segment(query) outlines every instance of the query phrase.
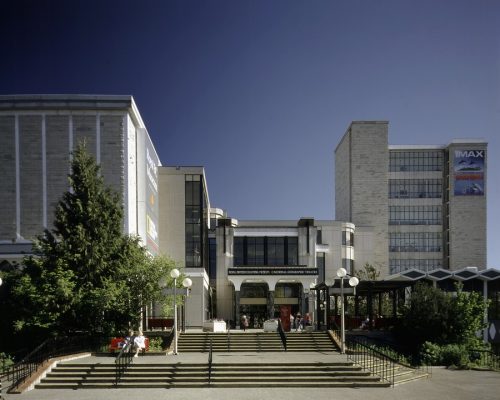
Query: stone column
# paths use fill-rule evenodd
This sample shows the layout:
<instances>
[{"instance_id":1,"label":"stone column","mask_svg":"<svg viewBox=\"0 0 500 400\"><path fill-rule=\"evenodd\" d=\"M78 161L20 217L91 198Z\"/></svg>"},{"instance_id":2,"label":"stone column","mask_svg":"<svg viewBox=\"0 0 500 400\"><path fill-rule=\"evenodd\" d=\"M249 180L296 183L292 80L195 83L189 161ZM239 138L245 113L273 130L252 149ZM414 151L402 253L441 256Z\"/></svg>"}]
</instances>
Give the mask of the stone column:
<instances>
[{"instance_id":1,"label":"stone column","mask_svg":"<svg viewBox=\"0 0 500 400\"><path fill-rule=\"evenodd\" d=\"M270 319L274 317L274 291L269 290L268 292L267 303L268 319Z\"/></svg>"},{"instance_id":2,"label":"stone column","mask_svg":"<svg viewBox=\"0 0 500 400\"><path fill-rule=\"evenodd\" d=\"M240 296L241 292L239 290L235 290L235 311L234 316L235 314L235 319L234 324L235 322L235 328L240 328Z\"/></svg>"}]
</instances>

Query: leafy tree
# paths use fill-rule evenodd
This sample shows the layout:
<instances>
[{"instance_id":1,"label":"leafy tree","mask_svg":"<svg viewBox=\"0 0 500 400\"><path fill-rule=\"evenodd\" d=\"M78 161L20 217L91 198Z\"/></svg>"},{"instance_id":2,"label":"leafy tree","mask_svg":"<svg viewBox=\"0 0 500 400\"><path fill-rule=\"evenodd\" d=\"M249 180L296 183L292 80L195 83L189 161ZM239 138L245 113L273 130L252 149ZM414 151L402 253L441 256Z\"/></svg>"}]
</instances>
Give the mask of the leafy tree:
<instances>
[{"instance_id":1,"label":"leafy tree","mask_svg":"<svg viewBox=\"0 0 500 400\"><path fill-rule=\"evenodd\" d=\"M34 255L24 261L25 267L12 292L21 306L20 318L14 323L18 330L37 329L55 333L80 331L92 333L97 332L110 333L138 324L139 310L146 304L160 297L159 280L168 268L159 268L159 261L151 258L140 244L140 239L122 234L123 213L120 196L105 185L96 161L87 153L84 144L78 146L73 155L72 170L69 179L71 190L65 193L57 206L53 231L47 231L34 243Z\"/></svg>"},{"instance_id":2,"label":"leafy tree","mask_svg":"<svg viewBox=\"0 0 500 400\"><path fill-rule=\"evenodd\" d=\"M354 273L360 280L365 280L374 281L378 279L380 275L380 271L374 266L368 263L366 263L363 267L363 269L358 270Z\"/></svg>"},{"instance_id":3,"label":"leafy tree","mask_svg":"<svg viewBox=\"0 0 500 400\"><path fill-rule=\"evenodd\" d=\"M439 345L462 345L469 349L481 346L482 342L475 334L484 327L483 319L487 304L478 292L463 292L461 284L456 284L457 291L456 295L444 292L427 284L419 282L413 287L410 299L402 308L402 316L400 323L395 332L400 340L415 350L420 349L425 341Z\"/></svg>"}]
</instances>

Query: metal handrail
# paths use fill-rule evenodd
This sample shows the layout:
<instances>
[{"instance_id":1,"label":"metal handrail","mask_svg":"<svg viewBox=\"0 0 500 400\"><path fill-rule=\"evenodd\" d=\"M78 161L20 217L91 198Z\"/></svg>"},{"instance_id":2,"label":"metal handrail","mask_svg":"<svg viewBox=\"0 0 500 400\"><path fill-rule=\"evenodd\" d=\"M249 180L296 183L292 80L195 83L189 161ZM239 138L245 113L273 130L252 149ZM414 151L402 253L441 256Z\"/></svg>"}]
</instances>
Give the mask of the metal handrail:
<instances>
[{"instance_id":1,"label":"metal handrail","mask_svg":"<svg viewBox=\"0 0 500 400\"><path fill-rule=\"evenodd\" d=\"M282 324L280 319L278 319L278 326L277 330L280 336L281 340L283 346L285 351L287 351L287 340L286 335L283 329Z\"/></svg>"},{"instance_id":2,"label":"metal handrail","mask_svg":"<svg viewBox=\"0 0 500 400\"><path fill-rule=\"evenodd\" d=\"M476 363L478 366L485 367L495 370L500 370L500 357L491 351L489 350L475 349L470 352L469 358L472 362Z\"/></svg>"},{"instance_id":3,"label":"metal handrail","mask_svg":"<svg viewBox=\"0 0 500 400\"><path fill-rule=\"evenodd\" d=\"M210 343L208 359L208 383L210 386L211 382L212 366L212 339L210 339Z\"/></svg>"},{"instance_id":4,"label":"metal handrail","mask_svg":"<svg viewBox=\"0 0 500 400\"><path fill-rule=\"evenodd\" d=\"M231 342L230 327L227 332L227 351L230 352L231 350Z\"/></svg>"},{"instance_id":5,"label":"metal handrail","mask_svg":"<svg viewBox=\"0 0 500 400\"><path fill-rule=\"evenodd\" d=\"M396 361L379 351L362 343L354 338L346 338L347 352L347 357L357 364L361 365L362 368L368 370L375 375L379 376L383 380L389 382L391 386L394 386L395 379Z\"/></svg>"},{"instance_id":6,"label":"metal handrail","mask_svg":"<svg viewBox=\"0 0 500 400\"><path fill-rule=\"evenodd\" d=\"M19 386L43 364L52 358L79 352L90 351L96 351L103 345L109 342L109 338L80 336L72 337L56 337L48 339L43 342L20 361L11 366L5 374L7 380L12 382L13 387Z\"/></svg>"},{"instance_id":7,"label":"metal handrail","mask_svg":"<svg viewBox=\"0 0 500 400\"><path fill-rule=\"evenodd\" d=\"M130 364L132 360L133 356L132 345L132 340L129 340L122 348L117 356L115 360L115 386L117 386L122 376Z\"/></svg>"}]
</instances>

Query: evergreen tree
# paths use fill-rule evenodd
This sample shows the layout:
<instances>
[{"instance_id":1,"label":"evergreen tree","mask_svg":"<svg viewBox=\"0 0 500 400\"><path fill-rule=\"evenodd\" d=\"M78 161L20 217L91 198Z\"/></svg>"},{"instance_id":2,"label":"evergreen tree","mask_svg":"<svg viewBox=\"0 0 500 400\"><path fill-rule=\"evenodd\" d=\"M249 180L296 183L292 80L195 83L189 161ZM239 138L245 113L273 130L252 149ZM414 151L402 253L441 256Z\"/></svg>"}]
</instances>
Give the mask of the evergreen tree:
<instances>
[{"instance_id":1,"label":"evergreen tree","mask_svg":"<svg viewBox=\"0 0 500 400\"><path fill-rule=\"evenodd\" d=\"M86 150L84 144L78 146L73 155L69 179L71 190L65 193L57 206L53 230L45 232L34 244L34 256L25 259L25 267L13 290L14 294L22 312L15 324L18 330L40 329L55 333L80 331L92 333L99 332L110 333L125 329L131 325L137 326L141 308L146 304L161 297L159 284L162 274L168 273L168 268L158 268L158 263L149 257L138 239L123 234L123 211L120 196L105 186L99 167Z\"/></svg>"}]
</instances>

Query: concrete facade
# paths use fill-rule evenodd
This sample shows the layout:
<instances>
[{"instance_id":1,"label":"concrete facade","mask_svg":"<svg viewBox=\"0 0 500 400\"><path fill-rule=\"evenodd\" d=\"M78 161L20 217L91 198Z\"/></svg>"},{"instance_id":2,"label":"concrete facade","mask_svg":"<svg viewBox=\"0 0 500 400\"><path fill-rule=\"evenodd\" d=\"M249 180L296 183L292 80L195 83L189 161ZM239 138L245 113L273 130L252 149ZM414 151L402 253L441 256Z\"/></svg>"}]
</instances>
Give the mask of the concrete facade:
<instances>
[{"instance_id":1,"label":"concrete facade","mask_svg":"<svg viewBox=\"0 0 500 400\"><path fill-rule=\"evenodd\" d=\"M388 146L388 124L384 121L362 121L351 124L335 151L335 166L336 218L353 222L360 233L357 237L367 241L363 248L371 250L365 253L357 252L356 267L360 268L367 262L380 269L381 277L411 269L430 271L440 268L459 270L470 265L482 269L486 268L486 194L487 170L486 157L487 143L480 140L455 140L447 146L425 145L414 146L408 145Z\"/></svg>"},{"instance_id":2,"label":"concrete facade","mask_svg":"<svg viewBox=\"0 0 500 400\"><path fill-rule=\"evenodd\" d=\"M388 214L388 200L387 196L388 178L388 123L384 121L354 121L350 126L335 151L335 179L336 183L335 198L335 213L336 219L350 221L356 225L376 227L373 231L373 252L370 262L380 270L382 275L388 275L388 232L387 228Z\"/></svg>"},{"instance_id":3,"label":"concrete facade","mask_svg":"<svg viewBox=\"0 0 500 400\"><path fill-rule=\"evenodd\" d=\"M100 165L105 182L122 195L124 210L124 232L139 235L152 254L157 253L157 238L152 238L155 229L146 227L146 213L154 226L157 222L154 213L140 206L151 200L146 174L145 156L141 154L148 147L154 170L160 163L132 96L47 95L39 96L0 96L0 175L2 190L0 194L0 243L27 244L46 228L51 229L56 205L69 186L67 177L70 172L70 154L79 143L85 141L87 149ZM148 176L155 179L154 173Z\"/></svg>"}]
</instances>

